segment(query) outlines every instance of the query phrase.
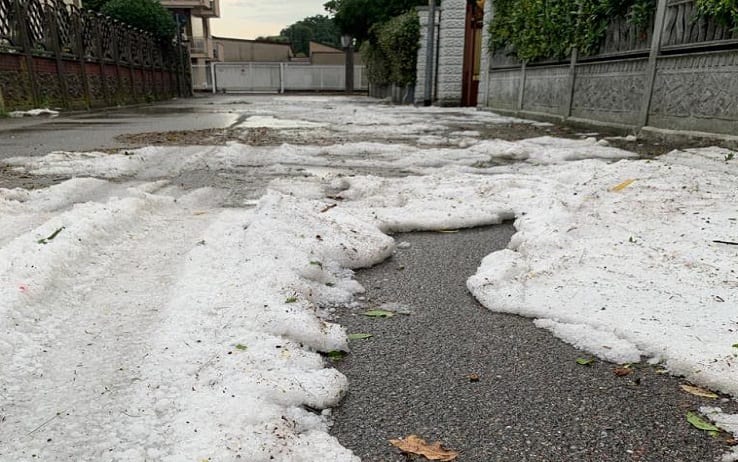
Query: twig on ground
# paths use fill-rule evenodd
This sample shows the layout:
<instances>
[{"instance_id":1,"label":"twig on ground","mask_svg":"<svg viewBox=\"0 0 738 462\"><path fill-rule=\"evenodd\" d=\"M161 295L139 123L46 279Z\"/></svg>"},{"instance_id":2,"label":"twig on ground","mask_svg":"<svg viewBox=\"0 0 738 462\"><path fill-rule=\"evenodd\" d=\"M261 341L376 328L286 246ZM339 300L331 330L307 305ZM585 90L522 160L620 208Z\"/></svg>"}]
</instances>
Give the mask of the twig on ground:
<instances>
[{"instance_id":1,"label":"twig on ground","mask_svg":"<svg viewBox=\"0 0 738 462\"><path fill-rule=\"evenodd\" d=\"M66 410L65 410L57 412L54 416L53 416L45 421L30 432L25 436L29 436L33 434L42 428L55 419L59 417L62 413L66 412Z\"/></svg>"}]
</instances>

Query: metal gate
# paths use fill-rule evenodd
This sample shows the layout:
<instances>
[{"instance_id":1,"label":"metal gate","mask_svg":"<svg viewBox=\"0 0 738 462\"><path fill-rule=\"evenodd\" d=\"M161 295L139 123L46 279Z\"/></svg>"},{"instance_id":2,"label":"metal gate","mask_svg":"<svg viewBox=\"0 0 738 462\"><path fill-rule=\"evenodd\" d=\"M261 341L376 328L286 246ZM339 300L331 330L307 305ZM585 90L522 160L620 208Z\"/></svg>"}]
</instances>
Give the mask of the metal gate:
<instances>
[{"instance_id":1,"label":"metal gate","mask_svg":"<svg viewBox=\"0 0 738 462\"><path fill-rule=\"evenodd\" d=\"M213 92L267 92L282 93L286 91L343 91L345 87L345 65L320 65L285 63L216 63L211 67L213 87ZM358 90L367 90L368 84L364 66L354 66L354 88Z\"/></svg>"}]
</instances>

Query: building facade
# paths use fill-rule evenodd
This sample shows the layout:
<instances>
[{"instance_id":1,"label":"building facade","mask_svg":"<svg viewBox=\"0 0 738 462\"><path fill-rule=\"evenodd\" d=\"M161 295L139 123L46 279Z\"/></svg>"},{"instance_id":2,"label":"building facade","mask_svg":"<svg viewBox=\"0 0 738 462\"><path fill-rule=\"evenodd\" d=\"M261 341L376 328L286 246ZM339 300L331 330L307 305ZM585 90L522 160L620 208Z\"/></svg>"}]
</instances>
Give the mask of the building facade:
<instances>
[{"instance_id":1,"label":"building facade","mask_svg":"<svg viewBox=\"0 0 738 462\"><path fill-rule=\"evenodd\" d=\"M217 54L210 26L210 19L220 17L220 0L160 0L161 4L170 11L183 29L184 39L189 46L191 59L193 88L197 90L205 90L208 86L208 66L214 61L223 60Z\"/></svg>"}]
</instances>

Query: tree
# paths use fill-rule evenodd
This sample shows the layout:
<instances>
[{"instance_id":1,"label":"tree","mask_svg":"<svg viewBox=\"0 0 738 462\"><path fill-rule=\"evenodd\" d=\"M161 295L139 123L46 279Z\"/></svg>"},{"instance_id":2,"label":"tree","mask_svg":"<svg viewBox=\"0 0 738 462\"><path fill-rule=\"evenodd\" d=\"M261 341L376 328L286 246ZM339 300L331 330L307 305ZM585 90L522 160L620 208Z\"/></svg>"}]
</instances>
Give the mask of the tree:
<instances>
[{"instance_id":1,"label":"tree","mask_svg":"<svg viewBox=\"0 0 738 462\"><path fill-rule=\"evenodd\" d=\"M406 12L415 7L428 4L428 0L330 0L323 6L330 12L334 14L334 21L339 30L343 33L351 34L359 43L369 38L371 26L385 22L391 18Z\"/></svg>"},{"instance_id":2,"label":"tree","mask_svg":"<svg viewBox=\"0 0 738 462\"><path fill-rule=\"evenodd\" d=\"M170 40L175 34L177 27L171 13L160 4L158 0L109 0L100 8L102 13L135 27L142 29L151 33L160 40Z\"/></svg>"},{"instance_id":3,"label":"tree","mask_svg":"<svg viewBox=\"0 0 738 462\"><path fill-rule=\"evenodd\" d=\"M258 41L264 41L282 43L287 43L289 42L289 38L284 36L278 35L280 36L260 36L255 39Z\"/></svg>"},{"instance_id":4,"label":"tree","mask_svg":"<svg viewBox=\"0 0 738 462\"><path fill-rule=\"evenodd\" d=\"M85 9L94 11L99 12L108 0L83 0L83 2L82 7Z\"/></svg>"},{"instance_id":5,"label":"tree","mask_svg":"<svg viewBox=\"0 0 738 462\"><path fill-rule=\"evenodd\" d=\"M340 47L340 33L332 19L327 16L321 15L316 15L301 20L289 26L281 31L280 35L286 37L288 41L292 43L292 47L296 54L309 55L309 42L312 40L331 46Z\"/></svg>"}]
</instances>

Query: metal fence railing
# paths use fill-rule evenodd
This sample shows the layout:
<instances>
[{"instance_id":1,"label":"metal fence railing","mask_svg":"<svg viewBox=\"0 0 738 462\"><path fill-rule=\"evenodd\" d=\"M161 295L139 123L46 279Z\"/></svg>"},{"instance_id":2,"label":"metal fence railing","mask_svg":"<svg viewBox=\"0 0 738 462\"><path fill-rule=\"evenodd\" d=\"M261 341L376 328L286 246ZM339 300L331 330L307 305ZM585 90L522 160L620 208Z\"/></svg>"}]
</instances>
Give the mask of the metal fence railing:
<instances>
[{"instance_id":1,"label":"metal fence railing","mask_svg":"<svg viewBox=\"0 0 738 462\"><path fill-rule=\"evenodd\" d=\"M90 106L92 100L114 104L145 99L166 88L167 95L172 90L182 96L190 94L189 55L187 49L177 43L160 41L149 33L100 14L82 9L59 0L0 0L0 55L6 58L3 70L22 75L24 83L11 82L28 93L20 103L37 106L50 102L69 108L81 105ZM82 103L73 101L75 97L86 101ZM6 93L27 93L21 90ZM169 83L169 76L177 81ZM11 97L10 104L16 104Z\"/></svg>"},{"instance_id":2,"label":"metal fence railing","mask_svg":"<svg viewBox=\"0 0 738 462\"><path fill-rule=\"evenodd\" d=\"M286 91L343 91L345 87L345 65L321 65L286 63L216 63L210 68L211 74L208 87L214 92L269 92L282 93ZM364 66L354 66L354 88L361 91L368 90L368 82Z\"/></svg>"}]
</instances>

